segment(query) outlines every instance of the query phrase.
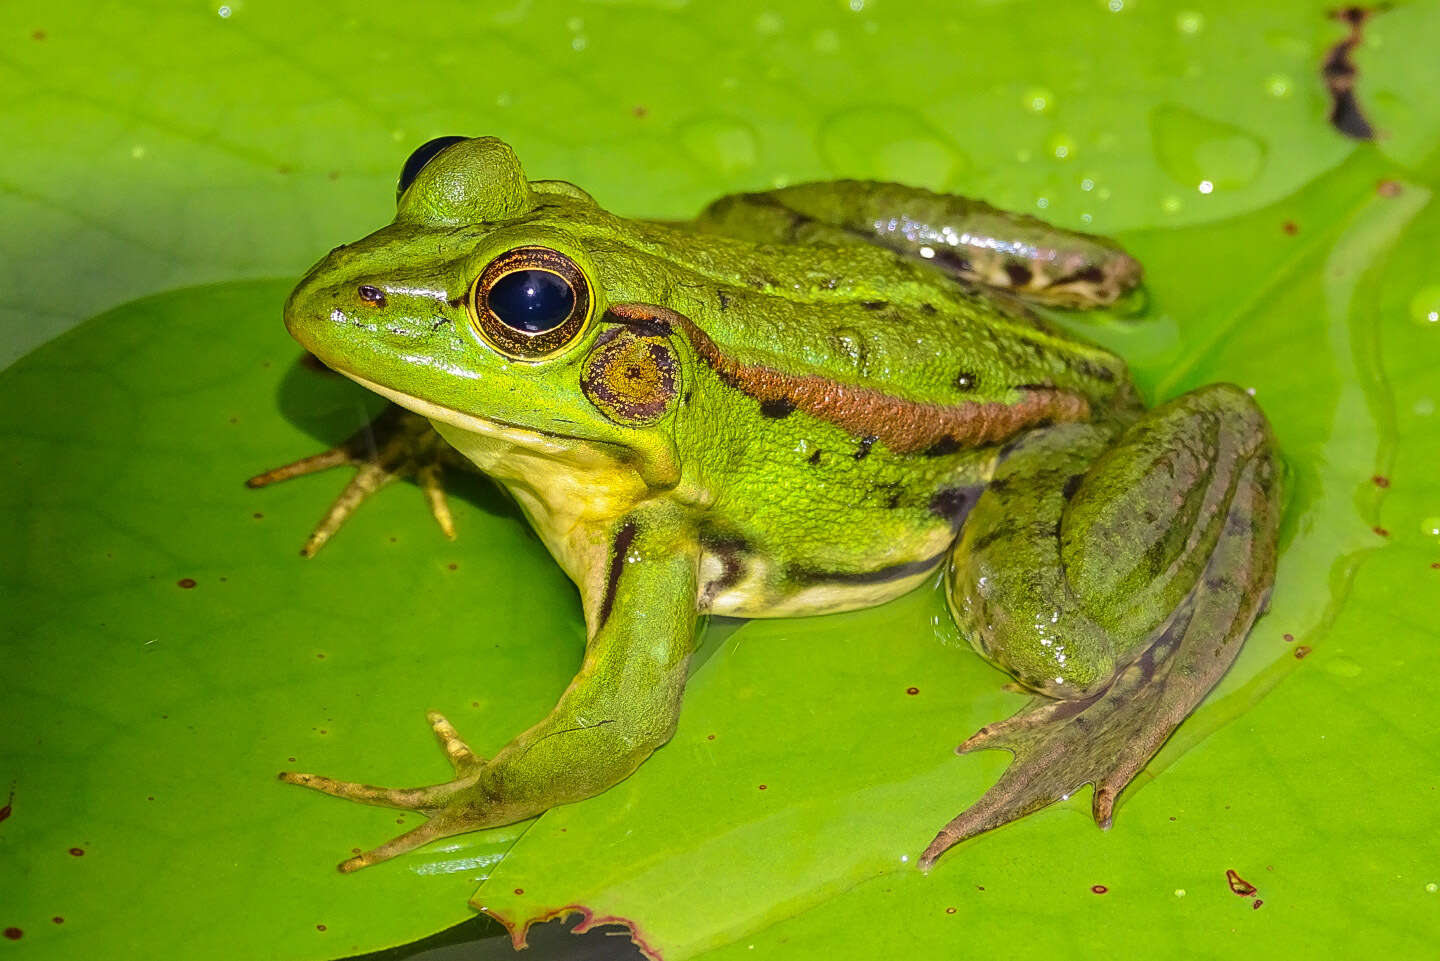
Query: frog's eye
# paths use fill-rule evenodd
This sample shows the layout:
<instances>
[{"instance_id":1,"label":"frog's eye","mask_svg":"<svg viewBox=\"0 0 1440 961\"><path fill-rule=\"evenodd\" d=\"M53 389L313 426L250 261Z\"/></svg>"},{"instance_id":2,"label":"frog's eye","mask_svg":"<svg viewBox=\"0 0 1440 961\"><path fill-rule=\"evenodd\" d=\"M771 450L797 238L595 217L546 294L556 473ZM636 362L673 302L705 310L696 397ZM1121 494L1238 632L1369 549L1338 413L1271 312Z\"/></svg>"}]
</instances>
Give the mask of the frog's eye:
<instances>
[{"instance_id":1,"label":"frog's eye","mask_svg":"<svg viewBox=\"0 0 1440 961\"><path fill-rule=\"evenodd\" d=\"M591 314L592 300L588 281L573 260L552 248L525 245L503 253L486 266L472 286L467 304L475 329L496 351L520 360L538 360L557 353L576 340L584 330Z\"/></svg>"},{"instance_id":2,"label":"frog's eye","mask_svg":"<svg viewBox=\"0 0 1440 961\"><path fill-rule=\"evenodd\" d=\"M396 194L397 201L414 181L427 164L436 156L448 147L467 138L462 136L443 136L431 140L418 147L407 159L403 166L397 183Z\"/></svg>"}]
</instances>

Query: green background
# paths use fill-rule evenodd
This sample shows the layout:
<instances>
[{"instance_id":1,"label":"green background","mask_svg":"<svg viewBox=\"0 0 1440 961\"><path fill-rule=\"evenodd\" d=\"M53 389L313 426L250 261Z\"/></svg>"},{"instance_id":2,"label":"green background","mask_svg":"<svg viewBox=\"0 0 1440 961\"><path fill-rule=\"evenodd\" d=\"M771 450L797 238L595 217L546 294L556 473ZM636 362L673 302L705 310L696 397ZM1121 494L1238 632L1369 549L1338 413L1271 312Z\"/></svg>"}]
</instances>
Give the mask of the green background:
<instances>
[{"instance_id":1,"label":"green background","mask_svg":"<svg viewBox=\"0 0 1440 961\"><path fill-rule=\"evenodd\" d=\"M664 958L1101 956L1423 956L1440 930L1439 714L1424 686L1440 669L1434 614L1440 602L1440 321L1440 85L1433 83L1440 7L1400 3L1365 25L1356 91L1380 138L1360 145L1331 130L1318 65L1346 31L1319 3L1001 2L734 4L512 2L496 4L140 3L0 6L0 363L34 351L0 375L1 638L0 785L11 801L0 831L0 950L19 956L327 958L409 941L467 918L474 903L516 921L580 905L597 917L623 917ZM398 785L446 775L421 713L441 708L484 753L544 712L578 663L581 622L573 591L503 499L481 482L459 481L459 542L442 541L408 486L379 498L312 562L293 553L342 478L324 476L254 493L240 479L348 434L375 405L346 384L300 366L277 318L289 281L323 252L388 220L399 163L423 139L455 132L504 136L534 176L572 179L623 214L682 217L723 192L829 177L877 177L954 190L1118 237L1148 266L1150 305L1143 317L1076 321L1077 328L1126 355L1150 400L1223 378L1256 390L1296 477L1273 605L1228 677L1125 795L1108 835L1088 824L1088 793L956 849L926 878L912 864L934 829L980 794L1006 764L999 752L955 758L954 744L1022 703L955 635L933 590L855 615L712 626L675 740L619 788L526 825L460 838L347 878L330 865L400 829L393 814L303 794L272 780L286 766ZM1227 869L1255 885L1256 897L1233 894Z\"/></svg>"}]
</instances>

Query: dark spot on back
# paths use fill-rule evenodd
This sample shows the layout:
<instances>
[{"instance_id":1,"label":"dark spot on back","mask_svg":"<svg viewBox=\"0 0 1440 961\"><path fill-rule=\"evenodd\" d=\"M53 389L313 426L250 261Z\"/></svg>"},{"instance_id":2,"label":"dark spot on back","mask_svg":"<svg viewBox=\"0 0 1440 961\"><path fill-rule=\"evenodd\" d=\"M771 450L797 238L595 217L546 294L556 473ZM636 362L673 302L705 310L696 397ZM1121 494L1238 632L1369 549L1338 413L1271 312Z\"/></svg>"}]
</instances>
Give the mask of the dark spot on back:
<instances>
[{"instance_id":1,"label":"dark spot on back","mask_svg":"<svg viewBox=\"0 0 1440 961\"><path fill-rule=\"evenodd\" d=\"M385 293L377 287L369 285L360 285L357 289L357 293L361 300L379 307L386 307L387 299Z\"/></svg>"},{"instance_id":2,"label":"dark spot on back","mask_svg":"<svg viewBox=\"0 0 1440 961\"><path fill-rule=\"evenodd\" d=\"M1066 481L1062 490L1062 497L1067 501L1071 500L1080 488L1084 480L1084 474L1076 474L1069 477Z\"/></svg>"},{"instance_id":3,"label":"dark spot on back","mask_svg":"<svg viewBox=\"0 0 1440 961\"><path fill-rule=\"evenodd\" d=\"M953 383L957 390L964 391L970 391L976 389L978 384L978 376L969 371L960 371L955 377Z\"/></svg>"},{"instance_id":4,"label":"dark spot on back","mask_svg":"<svg viewBox=\"0 0 1440 961\"><path fill-rule=\"evenodd\" d=\"M760 411L764 416L777 419L787 417L796 410L794 402L783 397L762 401L760 405Z\"/></svg>"},{"instance_id":5,"label":"dark spot on back","mask_svg":"<svg viewBox=\"0 0 1440 961\"><path fill-rule=\"evenodd\" d=\"M947 434L922 452L924 456L929 457L945 456L957 452L960 448L960 443L956 438Z\"/></svg>"},{"instance_id":6,"label":"dark spot on back","mask_svg":"<svg viewBox=\"0 0 1440 961\"><path fill-rule=\"evenodd\" d=\"M865 301L861 302L861 306L868 310L876 311L885 309L889 304L885 301Z\"/></svg>"},{"instance_id":7,"label":"dark spot on back","mask_svg":"<svg viewBox=\"0 0 1440 961\"><path fill-rule=\"evenodd\" d=\"M807 462L812 465L816 465L819 464L821 457L821 450L817 449L807 458Z\"/></svg>"},{"instance_id":8,"label":"dark spot on back","mask_svg":"<svg viewBox=\"0 0 1440 961\"><path fill-rule=\"evenodd\" d=\"M978 496L982 488L974 487L954 487L940 490L931 499L928 506L930 511L937 516L948 521L955 532L959 530Z\"/></svg>"},{"instance_id":9,"label":"dark spot on back","mask_svg":"<svg viewBox=\"0 0 1440 961\"><path fill-rule=\"evenodd\" d=\"M878 437L871 435L860 438L858 450L851 456L857 461L863 459L869 455L871 449L878 439Z\"/></svg>"},{"instance_id":10,"label":"dark spot on back","mask_svg":"<svg viewBox=\"0 0 1440 961\"><path fill-rule=\"evenodd\" d=\"M724 310L729 308L730 303L730 297L723 291L717 291L717 298L720 309Z\"/></svg>"}]
</instances>

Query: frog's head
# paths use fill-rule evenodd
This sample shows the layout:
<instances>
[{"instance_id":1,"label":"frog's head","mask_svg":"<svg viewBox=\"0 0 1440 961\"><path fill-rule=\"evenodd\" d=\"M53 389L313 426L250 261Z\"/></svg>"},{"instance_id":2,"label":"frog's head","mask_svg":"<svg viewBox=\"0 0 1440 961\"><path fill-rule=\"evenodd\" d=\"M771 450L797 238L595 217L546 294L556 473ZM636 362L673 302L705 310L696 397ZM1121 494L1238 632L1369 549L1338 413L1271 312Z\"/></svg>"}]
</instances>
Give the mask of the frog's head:
<instances>
[{"instance_id":1,"label":"frog's head","mask_svg":"<svg viewBox=\"0 0 1440 961\"><path fill-rule=\"evenodd\" d=\"M593 463L596 457L633 466L651 485L673 484L677 469L669 425L680 390L681 364L667 340L639 326L600 322L609 305L595 264L571 226L608 218L582 190L561 182L528 182L511 148L494 138L432 140L410 155L399 178L396 221L360 241L334 249L306 275L285 304L285 321L292 335L326 364L448 429L536 451L552 459Z\"/></svg>"}]
</instances>

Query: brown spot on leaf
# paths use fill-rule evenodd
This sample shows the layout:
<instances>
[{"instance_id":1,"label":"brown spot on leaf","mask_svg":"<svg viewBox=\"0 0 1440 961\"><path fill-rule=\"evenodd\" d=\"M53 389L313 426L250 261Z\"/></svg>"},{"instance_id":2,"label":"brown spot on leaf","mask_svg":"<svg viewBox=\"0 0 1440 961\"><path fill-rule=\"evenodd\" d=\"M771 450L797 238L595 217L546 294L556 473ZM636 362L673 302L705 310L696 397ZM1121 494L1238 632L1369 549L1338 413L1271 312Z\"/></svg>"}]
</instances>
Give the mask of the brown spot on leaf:
<instances>
[{"instance_id":1,"label":"brown spot on leaf","mask_svg":"<svg viewBox=\"0 0 1440 961\"><path fill-rule=\"evenodd\" d=\"M950 914L955 914L957 910L954 906L950 907L947 907L945 913Z\"/></svg>"},{"instance_id":2,"label":"brown spot on leaf","mask_svg":"<svg viewBox=\"0 0 1440 961\"><path fill-rule=\"evenodd\" d=\"M765 784L759 784L758 789L762 791L767 790L768 786Z\"/></svg>"},{"instance_id":3,"label":"brown spot on leaf","mask_svg":"<svg viewBox=\"0 0 1440 961\"><path fill-rule=\"evenodd\" d=\"M11 926L4 929L3 933L5 938L12 940L20 940L23 936L23 932L20 928Z\"/></svg>"},{"instance_id":4,"label":"brown spot on leaf","mask_svg":"<svg viewBox=\"0 0 1440 961\"><path fill-rule=\"evenodd\" d=\"M913 686L906 689L906 694L913 696L919 694L919 688Z\"/></svg>"},{"instance_id":5,"label":"brown spot on leaf","mask_svg":"<svg viewBox=\"0 0 1440 961\"><path fill-rule=\"evenodd\" d=\"M515 888L513 893L516 895L522 895L525 893L523 888L519 888Z\"/></svg>"},{"instance_id":6,"label":"brown spot on leaf","mask_svg":"<svg viewBox=\"0 0 1440 961\"><path fill-rule=\"evenodd\" d=\"M322 923L317 923L315 926L317 931L322 932L327 931L327 926Z\"/></svg>"},{"instance_id":7,"label":"brown spot on leaf","mask_svg":"<svg viewBox=\"0 0 1440 961\"><path fill-rule=\"evenodd\" d=\"M1108 887L1102 884L1096 884L1091 886L1091 891L1098 895L1108 893Z\"/></svg>"},{"instance_id":8,"label":"brown spot on leaf","mask_svg":"<svg viewBox=\"0 0 1440 961\"><path fill-rule=\"evenodd\" d=\"M62 924L65 922L65 918L62 916L53 916L52 919L52 923L57 924Z\"/></svg>"},{"instance_id":9,"label":"brown spot on leaf","mask_svg":"<svg viewBox=\"0 0 1440 961\"><path fill-rule=\"evenodd\" d=\"M1295 641L1294 635L1290 633L1286 633L1282 635L1284 641L1288 643Z\"/></svg>"},{"instance_id":10,"label":"brown spot on leaf","mask_svg":"<svg viewBox=\"0 0 1440 961\"><path fill-rule=\"evenodd\" d=\"M86 853L84 849L80 847L71 847L68 852L71 855L75 857L83 857Z\"/></svg>"},{"instance_id":11,"label":"brown spot on leaf","mask_svg":"<svg viewBox=\"0 0 1440 961\"><path fill-rule=\"evenodd\" d=\"M1262 906L1264 902L1262 899L1256 898L1252 904L1252 909L1258 909Z\"/></svg>"},{"instance_id":12,"label":"brown spot on leaf","mask_svg":"<svg viewBox=\"0 0 1440 961\"><path fill-rule=\"evenodd\" d=\"M197 587L197 582L194 578L181 578L177 583L178 586L183 589L191 589Z\"/></svg>"},{"instance_id":13,"label":"brown spot on leaf","mask_svg":"<svg viewBox=\"0 0 1440 961\"><path fill-rule=\"evenodd\" d=\"M1304 645L1300 645L1295 648L1294 655L1296 659L1303 659L1310 654L1312 649L1308 646Z\"/></svg>"},{"instance_id":14,"label":"brown spot on leaf","mask_svg":"<svg viewBox=\"0 0 1440 961\"><path fill-rule=\"evenodd\" d=\"M638 118L644 118L648 115L649 111L647 107L643 105L637 105L632 108L632 115Z\"/></svg>"},{"instance_id":15,"label":"brown spot on leaf","mask_svg":"<svg viewBox=\"0 0 1440 961\"><path fill-rule=\"evenodd\" d=\"M1329 122L1341 133L1356 140L1374 140L1375 132L1360 108L1355 89L1358 72L1351 55L1363 40L1364 25L1369 18L1385 7L1350 6L1331 11L1330 16L1350 26L1348 35L1330 49L1321 67L1321 75L1332 100Z\"/></svg>"},{"instance_id":16,"label":"brown spot on leaf","mask_svg":"<svg viewBox=\"0 0 1440 961\"><path fill-rule=\"evenodd\" d=\"M1377 194L1383 197L1391 198L1399 196L1402 192L1402 185L1397 181L1390 179L1386 179L1378 182L1376 188Z\"/></svg>"},{"instance_id":17,"label":"brown spot on leaf","mask_svg":"<svg viewBox=\"0 0 1440 961\"><path fill-rule=\"evenodd\" d=\"M1293 236L1298 233L1299 227L1293 220L1287 220L1282 225L1282 231L1288 235Z\"/></svg>"},{"instance_id":18,"label":"brown spot on leaf","mask_svg":"<svg viewBox=\"0 0 1440 961\"><path fill-rule=\"evenodd\" d=\"M1376 486L1382 488L1388 488L1390 485L1390 481L1386 476L1376 474L1372 478L1372 483Z\"/></svg>"},{"instance_id":19,"label":"brown spot on leaf","mask_svg":"<svg viewBox=\"0 0 1440 961\"><path fill-rule=\"evenodd\" d=\"M32 39L36 41L43 41L47 39L47 33L43 30L34 30L31 35Z\"/></svg>"},{"instance_id":20,"label":"brown spot on leaf","mask_svg":"<svg viewBox=\"0 0 1440 961\"><path fill-rule=\"evenodd\" d=\"M1255 886L1238 875L1234 869L1226 869L1226 879L1232 892L1239 896L1246 897L1253 897L1257 892Z\"/></svg>"},{"instance_id":21,"label":"brown spot on leaf","mask_svg":"<svg viewBox=\"0 0 1440 961\"><path fill-rule=\"evenodd\" d=\"M1372 528L1373 532L1377 535L1383 537L1388 537L1389 533L1388 529L1377 525Z\"/></svg>"}]
</instances>

